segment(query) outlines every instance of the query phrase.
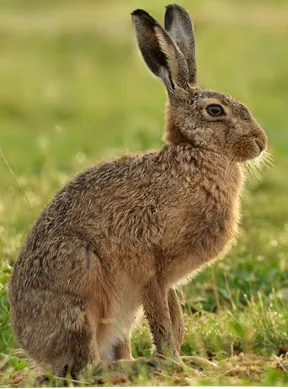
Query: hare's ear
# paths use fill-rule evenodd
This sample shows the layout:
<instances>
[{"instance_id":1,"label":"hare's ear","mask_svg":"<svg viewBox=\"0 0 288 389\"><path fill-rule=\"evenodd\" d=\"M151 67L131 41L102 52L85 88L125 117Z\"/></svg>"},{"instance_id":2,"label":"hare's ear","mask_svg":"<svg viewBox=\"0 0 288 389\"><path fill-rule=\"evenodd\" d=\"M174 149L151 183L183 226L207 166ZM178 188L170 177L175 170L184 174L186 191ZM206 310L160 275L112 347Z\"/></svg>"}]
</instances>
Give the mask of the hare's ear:
<instances>
[{"instance_id":1,"label":"hare's ear","mask_svg":"<svg viewBox=\"0 0 288 389\"><path fill-rule=\"evenodd\" d=\"M183 88L187 88L189 83L188 76L188 68L184 56L166 31L158 24L156 20L143 10L139 9L132 12L132 18L136 33L139 48L147 65L154 75L162 79L165 84L169 94L171 94L176 86Z\"/></svg>"},{"instance_id":2,"label":"hare's ear","mask_svg":"<svg viewBox=\"0 0 288 389\"><path fill-rule=\"evenodd\" d=\"M189 83L193 85L196 83L196 73L195 50L195 41L194 36L193 25L190 18L188 13L185 9L181 7L176 4L171 4L166 7L165 20L165 28L171 36L183 54L186 60L188 68L189 74Z\"/></svg>"}]
</instances>

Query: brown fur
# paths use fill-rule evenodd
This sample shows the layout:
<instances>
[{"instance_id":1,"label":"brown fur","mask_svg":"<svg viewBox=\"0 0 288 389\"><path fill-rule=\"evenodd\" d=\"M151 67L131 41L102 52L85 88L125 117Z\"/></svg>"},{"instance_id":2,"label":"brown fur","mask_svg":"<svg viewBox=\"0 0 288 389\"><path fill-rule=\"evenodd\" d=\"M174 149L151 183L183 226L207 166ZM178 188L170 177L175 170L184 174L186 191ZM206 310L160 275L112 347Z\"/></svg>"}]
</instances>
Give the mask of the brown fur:
<instances>
[{"instance_id":1,"label":"brown fur","mask_svg":"<svg viewBox=\"0 0 288 389\"><path fill-rule=\"evenodd\" d=\"M164 81L169 97L166 116L165 137L167 143L159 150L144 155L126 156L91 168L81 173L56 194L54 198L42 212L29 234L16 263L9 287L12 326L19 343L33 359L42 365L52 365L55 374L62 375L68 370L75 376L89 361L131 359L130 339L132 330L143 308L149 322L157 352L177 359L183 339L184 327L180 304L174 287L205 265L223 256L229 249L236 236L239 217L239 207L244 178L242 168L243 162L257 157L266 146L266 135L245 106L229 96L191 86L189 81L194 79L195 63L182 67L175 55L179 50L167 32L145 11L137 10L132 14L140 49L149 68ZM187 21L187 12L174 4L169 7L169 26L175 35L179 30L193 33L191 28L172 27L174 22ZM210 117L206 110L208 104L220 104L225 112L223 117ZM187 49L187 41L192 37L186 36L182 46ZM173 19L173 8L177 13L177 18ZM185 13L182 19L178 14ZM181 35L178 40L181 48Z\"/></svg>"}]
</instances>

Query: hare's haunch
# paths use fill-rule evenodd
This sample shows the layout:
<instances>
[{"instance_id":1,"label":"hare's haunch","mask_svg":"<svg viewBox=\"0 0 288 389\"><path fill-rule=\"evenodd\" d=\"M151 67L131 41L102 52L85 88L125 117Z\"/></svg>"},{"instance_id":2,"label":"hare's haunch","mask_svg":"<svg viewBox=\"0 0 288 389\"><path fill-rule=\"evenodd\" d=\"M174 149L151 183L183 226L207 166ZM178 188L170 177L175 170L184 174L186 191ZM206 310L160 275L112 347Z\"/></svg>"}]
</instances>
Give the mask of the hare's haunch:
<instances>
[{"instance_id":1,"label":"hare's haunch","mask_svg":"<svg viewBox=\"0 0 288 389\"><path fill-rule=\"evenodd\" d=\"M267 141L265 133L245 106L230 96L213 91L201 89L196 83L195 44L192 23L187 12L181 7L174 4L166 8L165 30L144 10L133 11L132 17L140 50L149 70L163 81L168 95L165 130L165 144L162 149L142 155L131 155L98 165L83 172L65 186L42 212L29 234L16 263L9 287L9 297L13 330L21 347L40 365L52 367L55 374L63 375L69 370L74 377L91 361L125 359L131 359L130 339L132 330L143 309L149 322L157 353L177 359L183 339L184 325L179 302L174 286L204 265L223 256L229 249L236 235L243 179L242 168L247 161L259 156L266 147Z\"/></svg>"}]
</instances>

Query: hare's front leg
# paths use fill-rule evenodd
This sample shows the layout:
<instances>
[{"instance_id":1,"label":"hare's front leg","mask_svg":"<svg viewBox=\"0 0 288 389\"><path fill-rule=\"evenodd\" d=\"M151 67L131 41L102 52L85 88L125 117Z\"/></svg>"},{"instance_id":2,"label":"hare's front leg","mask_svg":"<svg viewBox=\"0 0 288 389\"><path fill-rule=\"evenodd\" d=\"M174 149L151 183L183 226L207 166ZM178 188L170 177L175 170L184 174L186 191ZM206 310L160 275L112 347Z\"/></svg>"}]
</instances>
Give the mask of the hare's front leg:
<instances>
[{"instance_id":1,"label":"hare's front leg","mask_svg":"<svg viewBox=\"0 0 288 389\"><path fill-rule=\"evenodd\" d=\"M178 360L179 356L173 340L173 333L171 320L168 299L168 291L156 280L152 280L145 287L142 292L143 306L146 317L149 323L150 329L152 333L153 339L156 349L157 354L170 357L174 359Z\"/></svg>"},{"instance_id":2,"label":"hare's front leg","mask_svg":"<svg viewBox=\"0 0 288 389\"><path fill-rule=\"evenodd\" d=\"M176 348L179 354L180 354L180 350L183 342L184 337L185 325L184 321L180 302L176 292L175 289L169 289L168 296L168 301L169 307L172 326L174 342Z\"/></svg>"}]
</instances>

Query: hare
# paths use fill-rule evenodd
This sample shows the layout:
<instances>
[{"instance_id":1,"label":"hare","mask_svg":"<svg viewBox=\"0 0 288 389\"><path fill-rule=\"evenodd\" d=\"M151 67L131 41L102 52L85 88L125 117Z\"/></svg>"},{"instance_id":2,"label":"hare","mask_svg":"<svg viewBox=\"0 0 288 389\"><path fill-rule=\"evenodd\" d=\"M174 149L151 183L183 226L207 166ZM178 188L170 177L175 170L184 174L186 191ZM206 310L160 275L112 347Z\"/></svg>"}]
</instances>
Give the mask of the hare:
<instances>
[{"instance_id":1,"label":"hare","mask_svg":"<svg viewBox=\"0 0 288 389\"><path fill-rule=\"evenodd\" d=\"M192 23L186 10L174 3L166 7L165 30L144 10L139 9L131 13L140 51L150 71L163 81L168 95L165 129L165 144L161 149L142 155L127 155L115 160L102 163L81 173L58 192L42 212L29 234L16 262L9 286L9 297L13 330L21 347L41 366L51 366L55 375L64 375L68 371L75 377L90 362L132 359L130 342L131 332L143 310L149 324L157 354L178 360L184 332L184 324L179 301L174 287L207 264L224 256L235 239L239 217L239 208L244 179L245 162L259 156L267 147L267 136L245 105L228 95L203 89L196 85L195 43Z\"/></svg>"}]
</instances>

